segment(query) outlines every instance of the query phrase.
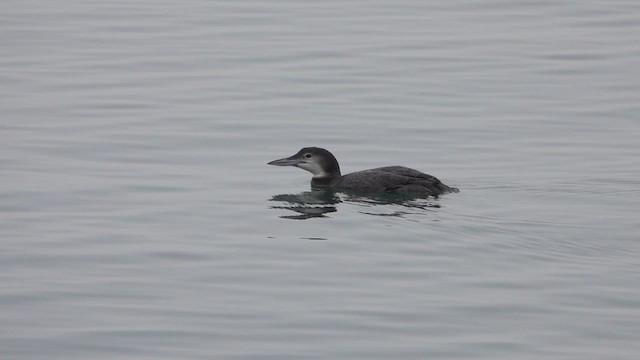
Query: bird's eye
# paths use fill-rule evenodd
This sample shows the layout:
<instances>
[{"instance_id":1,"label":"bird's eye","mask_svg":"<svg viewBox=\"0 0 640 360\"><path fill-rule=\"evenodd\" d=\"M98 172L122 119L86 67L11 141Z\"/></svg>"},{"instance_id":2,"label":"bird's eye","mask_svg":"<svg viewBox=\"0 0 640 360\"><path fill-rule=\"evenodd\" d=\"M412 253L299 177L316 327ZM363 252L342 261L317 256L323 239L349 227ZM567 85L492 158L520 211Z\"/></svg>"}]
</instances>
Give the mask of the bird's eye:
<instances>
[{"instance_id":1,"label":"bird's eye","mask_svg":"<svg viewBox=\"0 0 640 360\"><path fill-rule=\"evenodd\" d=\"M309 153L307 153L303 156L306 158L311 158L312 155Z\"/></svg>"}]
</instances>

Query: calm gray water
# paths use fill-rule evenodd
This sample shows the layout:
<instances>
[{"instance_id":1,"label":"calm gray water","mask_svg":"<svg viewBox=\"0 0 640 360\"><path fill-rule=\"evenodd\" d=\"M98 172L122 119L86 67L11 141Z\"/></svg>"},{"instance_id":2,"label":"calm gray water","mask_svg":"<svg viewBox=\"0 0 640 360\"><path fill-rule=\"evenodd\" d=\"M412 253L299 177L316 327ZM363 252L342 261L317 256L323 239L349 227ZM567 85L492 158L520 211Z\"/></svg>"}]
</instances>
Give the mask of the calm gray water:
<instances>
[{"instance_id":1,"label":"calm gray water","mask_svg":"<svg viewBox=\"0 0 640 360\"><path fill-rule=\"evenodd\" d=\"M61 1L5 1L0 18L0 355L1 359L635 359L640 355L640 4L636 1L279 1ZM308 195L310 174L298 169L266 166L267 161L293 154L302 146L323 146L336 155L344 172L395 164L421 169L462 190L459 194L401 204L384 204L343 196L328 201Z\"/></svg>"}]
</instances>

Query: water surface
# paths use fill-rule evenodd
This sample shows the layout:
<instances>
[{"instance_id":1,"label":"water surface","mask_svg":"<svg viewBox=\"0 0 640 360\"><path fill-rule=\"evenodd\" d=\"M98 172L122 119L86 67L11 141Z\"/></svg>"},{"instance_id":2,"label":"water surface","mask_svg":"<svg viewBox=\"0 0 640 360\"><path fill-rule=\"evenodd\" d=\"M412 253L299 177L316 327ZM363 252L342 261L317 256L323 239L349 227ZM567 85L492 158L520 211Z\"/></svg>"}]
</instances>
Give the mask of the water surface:
<instances>
[{"instance_id":1,"label":"water surface","mask_svg":"<svg viewBox=\"0 0 640 360\"><path fill-rule=\"evenodd\" d=\"M640 7L635 2L387 1L350 2L102 1L8 1L0 17L0 136L0 349L5 359L479 359L635 359L640 353L640 221L639 119ZM267 161L293 154L304 146L322 146L334 152L344 172L395 164L419 169L461 189L460 193L408 203L383 203L341 195L319 198L309 193L309 174L298 169L269 167Z\"/></svg>"}]
</instances>

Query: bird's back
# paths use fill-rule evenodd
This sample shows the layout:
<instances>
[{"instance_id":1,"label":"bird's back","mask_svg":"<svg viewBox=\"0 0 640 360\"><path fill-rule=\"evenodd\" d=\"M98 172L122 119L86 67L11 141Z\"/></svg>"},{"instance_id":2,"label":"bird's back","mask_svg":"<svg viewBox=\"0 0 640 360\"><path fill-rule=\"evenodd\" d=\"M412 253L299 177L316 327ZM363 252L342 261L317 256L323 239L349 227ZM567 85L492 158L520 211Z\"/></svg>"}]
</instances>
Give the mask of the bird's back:
<instances>
[{"instance_id":1,"label":"bird's back","mask_svg":"<svg viewBox=\"0 0 640 360\"><path fill-rule=\"evenodd\" d=\"M345 191L375 193L387 192L408 193L424 196L436 196L445 192L457 192L457 189L448 187L435 177L416 170L401 166L390 166L360 171L344 175L337 179L333 185L334 188L339 191Z\"/></svg>"}]
</instances>

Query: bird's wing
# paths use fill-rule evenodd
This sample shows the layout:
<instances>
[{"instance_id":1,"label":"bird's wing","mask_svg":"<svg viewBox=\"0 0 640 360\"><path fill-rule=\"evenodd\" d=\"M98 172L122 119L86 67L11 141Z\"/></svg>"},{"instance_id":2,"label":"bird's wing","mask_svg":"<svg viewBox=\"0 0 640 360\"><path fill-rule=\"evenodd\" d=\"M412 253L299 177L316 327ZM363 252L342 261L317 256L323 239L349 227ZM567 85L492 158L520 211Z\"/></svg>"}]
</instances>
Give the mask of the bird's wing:
<instances>
[{"instance_id":1,"label":"bird's wing","mask_svg":"<svg viewBox=\"0 0 640 360\"><path fill-rule=\"evenodd\" d=\"M421 172L417 170L401 166L389 166L375 169L374 170L382 172L389 173L403 177L407 177L402 183L409 184L423 184L429 186L437 185L440 184L440 180L433 176Z\"/></svg>"}]
</instances>

